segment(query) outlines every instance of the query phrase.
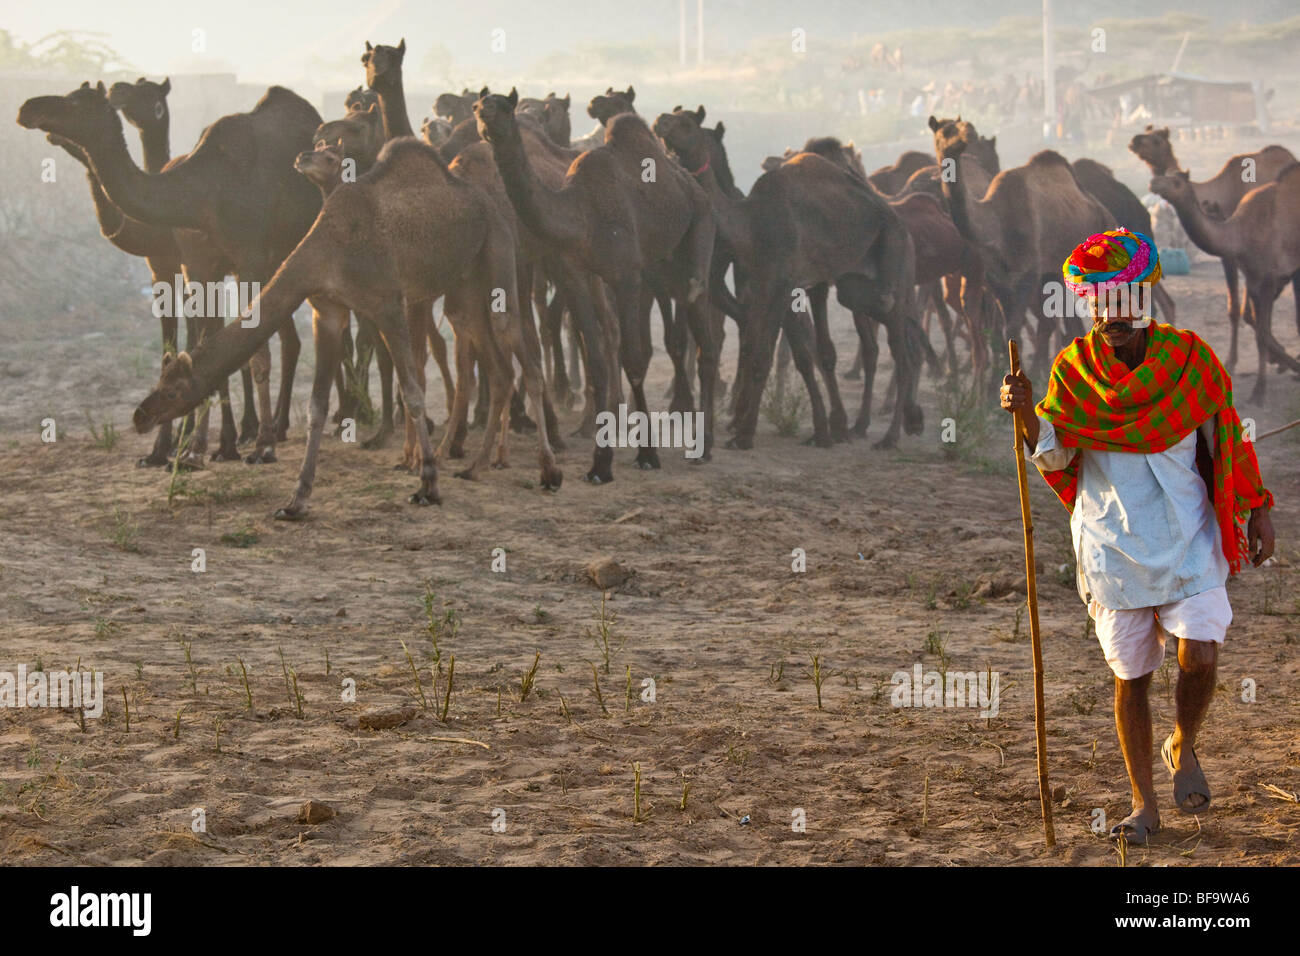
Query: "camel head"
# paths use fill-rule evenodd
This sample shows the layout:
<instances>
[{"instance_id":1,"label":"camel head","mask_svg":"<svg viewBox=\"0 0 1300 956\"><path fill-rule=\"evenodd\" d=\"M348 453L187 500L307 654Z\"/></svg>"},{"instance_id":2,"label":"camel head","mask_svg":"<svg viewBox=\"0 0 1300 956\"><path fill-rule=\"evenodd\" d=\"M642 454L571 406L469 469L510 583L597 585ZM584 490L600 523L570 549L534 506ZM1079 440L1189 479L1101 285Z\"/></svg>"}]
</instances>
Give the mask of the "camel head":
<instances>
[{"instance_id":1,"label":"camel head","mask_svg":"<svg viewBox=\"0 0 1300 956\"><path fill-rule=\"evenodd\" d=\"M608 88L605 94L599 94L591 99L587 108L588 115L605 126L614 116L635 111L633 104L636 96L633 86L629 85L626 91L618 91Z\"/></svg>"},{"instance_id":2,"label":"camel head","mask_svg":"<svg viewBox=\"0 0 1300 956\"><path fill-rule=\"evenodd\" d=\"M20 108L17 119L19 125L29 129L39 129L45 131L50 142L59 144L63 141L69 141L80 146L91 146L108 142L114 137L121 139L122 127L120 118L108 101L107 92L102 81L94 87L84 81L79 88L63 96L44 96L28 99Z\"/></svg>"},{"instance_id":3,"label":"camel head","mask_svg":"<svg viewBox=\"0 0 1300 956\"><path fill-rule=\"evenodd\" d=\"M568 146L571 134L570 108L571 98L567 93L564 98L560 98L552 90L543 100L521 100L521 108L526 105L537 117L549 137L558 144Z\"/></svg>"},{"instance_id":4,"label":"camel head","mask_svg":"<svg viewBox=\"0 0 1300 956\"><path fill-rule=\"evenodd\" d=\"M170 79L166 77L162 83L154 83L141 76L135 83L118 82L113 84L108 93L108 102L116 109L137 129L158 128L167 124L169 116L166 98L170 91Z\"/></svg>"},{"instance_id":5,"label":"camel head","mask_svg":"<svg viewBox=\"0 0 1300 956\"><path fill-rule=\"evenodd\" d=\"M294 168L323 190L331 190L342 181L342 173L345 156L343 150L335 145L328 145L318 142L314 150L299 153L294 162Z\"/></svg>"},{"instance_id":6,"label":"camel head","mask_svg":"<svg viewBox=\"0 0 1300 956\"><path fill-rule=\"evenodd\" d=\"M353 112L343 119L322 123L313 136L313 142L316 149L335 148L342 158L353 159L359 172L368 171L374 164L384 142L378 104L366 112Z\"/></svg>"},{"instance_id":7,"label":"camel head","mask_svg":"<svg viewBox=\"0 0 1300 956\"><path fill-rule=\"evenodd\" d=\"M457 94L449 92L439 95L434 104L434 114L439 117L445 117L453 127L471 116L472 106L476 99L472 92L467 91L461 94Z\"/></svg>"},{"instance_id":8,"label":"camel head","mask_svg":"<svg viewBox=\"0 0 1300 956\"><path fill-rule=\"evenodd\" d=\"M439 148L449 140L454 127L449 121L441 116L425 117L422 122L421 131L422 137L427 144L435 148Z\"/></svg>"},{"instance_id":9,"label":"camel head","mask_svg":"<svg viewBox=\"0 0 1300 956\"><path fill-rule=\"evenodd\" d=\"M957 157L979 139L973 125L961 119L960 114L955 120L947 119L938 119L932 115L928 122L934 136L936 155L940 160Z\"/></svg>"},{"instance_id":10,"label":"camel head","mask_svg":"<svg viewBox=\"0 0 1300 956\"><path fill-rule=\"evenodd\" d=\"M373 91L359 86L346 95L344 104L346 113L360 112L365 113L378 104L378 95Z\"/></svg>"},{"instance_id":11,"label":"camel head","mask_svg":"<svg viewBox=\"0 0 1300 956\"><path fill-rule=\"evenodd\" d=\"M187 352L182 352L173 357L169 354L164 357L161 377L156 387L138 406L133 417L133 424L138 433L146 433L161 423L179 418L198 406L211 391L211 387L201 385L196 379L191 358Z\"/></svg>"},{"instance_id":12,"label":"camel head","mask_svg":"<svg viewBox=\"0 0 1300 956\"><path fill-rule=\"evenodd\" d=\"M1150 190L1176 207L1188 204L1195 205L1195 198L1188 172L1175 170L1166 174L1156 175L1150 182Z\"/></svg>"},{"instance_id":13,"label":"camel head","mask_svg":"<svg viewBox=\"0 0 1300 956\"><path fill-rule=\"evenodd\" d=\"M679 105L670 113L662 113L653 123L653 131L663 142L667 149L678 157L686 166L698 166L707 161L710 155L709 144L706 139L707 133L702 126L706 113L702 105L695 111L686 110Z\"/></svg>"},{"instance_id":14,"label":"camel head","mask_svg":"<svg viewBox=\"0 0 1300 956\"><path fill-rule=\"evenodd\" d=\"M366 50L361 59L366 71L366 84L369 89L376 90L392 84L400 76L405 50L405 42L403 37L397 47L381 45L373 46L367 40Z\"/></svg>"},{"instance_id":15,"label":"camel head","mask_svg":"<svg viewBox=\"0 0 1300 956\"><path fill-rule=\"evenodd\" d=\"M482 139L490 144L504 143L519 137L515 109L519 101L517 90L512 88L509 95L493 94L485 86L473 107L477 128Z\"/></svg>"},{"instance_id":16,"label":"camel head","mask_svg":"<svg viewBox=\"0 0 1300 956\"><path fill-rule=\"evenodd\" d=\"M1149 124L1143 133L1135 134L1129 144L1129 150L1147 164L1153 173L1158 176L1177 169L1177 163L1170 140L1170 129L1166 127L1157 130Z\"/></svg>"}]
</instances>

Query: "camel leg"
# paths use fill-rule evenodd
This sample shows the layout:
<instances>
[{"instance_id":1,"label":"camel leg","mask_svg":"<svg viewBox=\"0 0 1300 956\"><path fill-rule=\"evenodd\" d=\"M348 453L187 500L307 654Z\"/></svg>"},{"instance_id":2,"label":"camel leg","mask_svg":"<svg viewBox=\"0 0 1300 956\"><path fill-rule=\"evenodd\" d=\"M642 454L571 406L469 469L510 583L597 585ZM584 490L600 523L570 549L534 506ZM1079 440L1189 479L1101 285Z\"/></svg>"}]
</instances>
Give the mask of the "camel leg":
<instances>
[{"instance_id":1,"label":"camel leg","mask_svg":"<svg viewBox=\"0 0 1300 956\"><path fill-rule=\"evenodd\" d=\"M803 314L794 312L787 307L782 316L784 334L788 341L795 366L804 382L810 399L814 433L805 443L825 448L833 444L827 420L827 410L817 383L816 364L813 360L814 337L810 320L806 320Z\"/></svg>"},{"instance_id":2,"label":"camel leg","mask_svg":"<svg viewBox=\"0 0 1300 956\"><path fill-rule=\"evenodd\" d=\"M847 416L840 393L836 376L837 354L829 329L828 312L829 284L821 283L809 290L817 363L827 390L829 405L829 432L832 442L842 442L847 440Z\"/></svg>"},{"instance_id":3,"label":"camel leg","mask_svg":"<svg viewBox=\"0 0 1300 956\"><path fill-rule=\"evenodd\" d=\"M155 442L148 456L138 459L136 467L162 467L168 465L172 442L172 424L170 419L159 424ZM169 354L174 354L179 351L177 319L173 316L160 316L162 343L162 354L164 361ZM170 280L160 277L156 271L153 277L155 282Z\"/></svg>"},{"instance_id":4,"label":"camel leg","mask_svg":"<svg viewBox=\"0 0 1300 956\"><path fill-rule=\"evenodd\" d=\"M355 353L350 321L342 331L340 341L339 357L334 374L334 387L337 392L338 402L332 421L338 428L334 431L337 436L341 431L341 422L346 418L355 418L357 411L357 403L349 387L349 382L352 376L352 368L355 364Z\"/></svg>"},{"instance_id":5,"label":"camel leg","mask_svg":"<svg viewBox=\"0 0 1300 956\"><path fill-rule=\"evenodd\" d=\"M1300 362L1287 353L1273 335L1271 325L1274 304L1287 279L1271 279L1254 282L1258 290L1250 296L1251 279L1247 276L1248 294L1253 301L1256 339L1260 350L1260 372L1250 400L1262 403L1265 391L1265 371L1266 360L1273 361L1286 370L1300 373Z\"/></svg>"},{"instance_id":6,"label":"camel leg","mask_svg":"<svg viewBox=\"0 0 1300 956\"><path fill-rule=\"evenodd\" d=\"M545 375L545 360L537 323L531 304L524 314L520 329L522 340L521 346L527 354L527 361L523 358L519 359L521 371L515 392L533 402L533 415L542 415L546 428L546 445L555 450L563 450L565 446L558 433L558 422L555 415L551 391ZM531 368L536 368L542 376L540 399L534 400L527 378ZM524 414L519 417L534 428L538 426ZM527 286L520 285L521 290Z\"/></svg>"},{"instance_id":7,"label":"camel leg","mask_svg":"<svg viewBox=\"0 0 1300 956\"><path fill-rule=\"evenodd\" d=\"M552 359L551 369L552 393L566 409L571 409L575 401L566 362L564 347L564 297L557 282L555 295L542 313L545 317L545 335L549 342Z\"/></svg>"},{"instance_id":8,"label":"camel leg","mask_svg":"<svg viewBox=\"0 0 1300 956\"><path fill-rule=\"evenodd\" d=\"M571 389L584 387L585 379L585 366L582 359L580 336L577 322L567 301L561 304L568 309L568 322L564 324L569 341L569 353L568 375Z\"/></svg>"},{"instance_id":9,"label":"camel leg","mask_svg":"<svg viewBox=\"0 0 1300 956\"><path fill-rule=\"evenodd\" d=\"M1228 315L1231 333L1229 354L1226 364L1226 368L1230 373L1235 369L1238 353L1238 343L1239 323L1241 315L1241 307L1238 288L1238 272L1236 264L1225 258L1221 260L1227 289L1228 307Z\"/></svg>"},{"instance_id":10,"label":"camel leg","mask_svg":"<svg viewBox=\"0 0 1300 956\"><path fill-rule=\"evenodd\" d=\"M620 366L627 376L633 399L633 410L643 413L648 423L649 410L644 391L644 382L650 359L651 345L649 327L649 316L653 291L648 287L644 287L639 273L625 280L613 289L614 305L617 310L620 324L619 351ZM661 466L657 448L650 445L638 446L635 460L636 467L642 470L658 470Z\"/></svg>"},{"instance_id":11,"label":"camel leg","mask_svg":"<svg viewBox=\"0 0 1300 956\"><path fill-rule=\"evenodd\" d=\"M780 285L772 285L769 279L766 288L755 291L755 300L763 305L750 313L757 319L751 319L741 330L741 366L738 370L738 377L743 373L743 389L734 403L732 428L733 436L727 443L728 448L747 450L752 448L764 390L771 370L778 337L781 332L784 314L789 311L789 301Z\"/></svg>"},{"instance_id":12,"label":"camel leg","mask_svg":"<svg viewBox=\"0 0 1300 956\"><path fill-rule=\"evenodd\" d=\"M865 437L870 423L873 395L874 381L878 365L879 351L877 324L868 312L854 309L853 317L860 341L859 351L862 356L863 380L863 394L859 412L852 430L855 436Z\"/></svg>"},{"instance_id":13,"label":"camel leg","mask_svg":"<svg viewBox=\"0 0 1300 956\"><path fill-rule=\"evenodd\" d=\"M777 390L783 392L787 389L788 372L792 362L792 351L787 335L782 328L778 340L775 371L776 375L775 381Z\"/></svg>"},{"instance_id":14,"label":"camel leg","mask_svg":"<svg viewBox=\"0 0 1300 956\"><path fill-rule=\"evenodd\" d=\"M218 450L211 455L211 461L240 461L242 457L238 449L238 434L230 397L229 378L223 377L219 382L217 391L220 408L221 424ZM223 326L221 319L197 321L195 334L201 339L205 334L216 334ZM206 321L210 327L204 332L203 325ZM206 434L206 419L203 428Z\"/></svg>"},{"instance_id":15,"label":"camel leg","mask_svg":"<svg viewBox=\"0 0 1300 956\"><path fill-rule=\"evenodd\" d=\"M855 351L855 357L854 362L850 369L843 375L844 379L850 381L856 381L860 380L863 370L864 356L860 348Z\"/></svg>"},{"instance_id":16,"label":"camel leg","mask_svg":"<svg viewBox=\"0 0 1300 956\"><path fill-rule=\"evenodd\" d=\"M438 323L434 320L430 322L428 333L428 342L430 350L437 365L443 382L446 407L449 411L454 400L455 391L453 378L448 359L446 343L438 327Z\"/></svg>"},{"instance_id":17,"label":"camel leg","mask_svg":"<svg viewBox=\"0 0 1300 956\"><path fill-rule=\"evenodd\" d=\"M342 359L342 342L351 320L347 307L334 302L312 301L313 315L313 335L315 350L315 366L311 398L309 407L307 445L296 488L290 503L273 514L275 518L281 520L293 520L303 518L308 511L307 503L312 491L321 441L328 414L329 399L334 376L333 370L338 368Z\"/></svg>"},{"instance_id":18,"label":"camel leg","mask_svg":"<svg viewBox=\"0 0 1300 956\"><path fill-rule=\"evenodd\" d=\"M697 463L710 460L714 437L715 408L719 378L719 345L714 326L721 326L721 321L715 319L716 312L705 299L699 299L685 306L686 319L698 348L698 369L700 389L700 401L699 408L703 415L703 425L702 446L700 456L691 460ZM692 413L684 410L683 416Z\"/></svg>"},{"instance_id":19,"label":"camel leg","mask_svg":"<svg viewBox=\"0 0 1300 956\"><path fill-rule=\"evenodd\" d=\"M475 372L476 358L475 351L469 338L457 332L455 344L456 377L454 398L442 440L437 451L438 460L463 458L464 454L463 445L468 432L467 425L470 394L477 389Z\"/></svg>"},{"instance_id":20,"label":"camel leg","mask_svg":"<svg viewBox=\"0 0 1300 956\"><path fill-rule=\"evenodd\" d=\"M556 422L545 378L540 341L530 315L525 314L523 322L510 328L510 347L520 365L522 388L527 395L537 422L540 475L539 484L543 490L558 490L562 484L563 474L557 463L553 444L558 438Z\"/></svg>"},{"instance_id":21,"label":"camel leg","mask_svg":"<svg viewBox=\"0 0 1300 956\"><path fill-rule=\"evenodd\" d=\"M420 488L407 499L412 503L423 505L440 503L437 487L436 461L425 417L423 367L417 365L412 353L417 351L416 339L411 330L412 319L416 320L419 333L418 352L423 353L425 331L419 321L430 314L430 303L425 300L401 307L395 303L388 303L376 313L376 325L393 359L406 412L408 433L414 431L419 458Z\"/></svg>"},{"instance_id":22,"label":"camel leg","mask_svg":"<svg viewBox=\"0 0 1300 956\"><path fill-rule=\"evenodd\" d=\"M690 413L695 408L693 391L691 386L692 374L689 358L691 354L691 344L690 324L687 318L685 303L680 300L663 311L664 347L673 365L674 373L666 397L670 397L670 412Z\"/></svg>"},{"instance_id":23,"label":"camel leg","mask_svg":"<svg viewBox=\"0 0 1300 956\"><path fill-rule=\"evenodd\" d=\"M361 327L358 337L364 334L374 355L379 372L381 391L381 410L378 431L363 443L361 447L372 450L384 447L393 431L394 406L393 393L393 363L386 344L369 318L362 321L359 316Z\"/></svg>"},{"instance_id":24,"label":"camel leg","mask_svg":"<svg viewBox=\"0 0 1300 956\"><path fill-rule=\"evenodd\" d=\"M406 301L404 308L409 344L409 357L422 400L420 404L423 410L426 383L425 370L427 359L426 343L428 327L432 313L432 302L428 300ZM412 419L412 408L406 403L405 439L402 460L394 468L418 473L421 466L418 448L418 432ZM404 403L410 398L410 391L404 381L401 390ZM402 359L394 353L395 365L399 366L399 378ZM427 422L421 422L421 430L427 431Z\"/></svg>"},{"instance_id":25,"label":"camel leg","mask_svg":"<svg viewBox=\"0 0 1300 956\"><path fill-rule=\"evenodd\" d=\"M277 438L278 419L271 399L270 380L271 359L269 345L264 343L254 355L249 364L255 388L259 412L259 429L254 451L244 459L247 464L261 464L272 463L277 460L274 450ZM333 370L327 369L327 375ZM292 321L287 316L285 321Z\"/></svg>"},{"instance_id":26,"label":"camel leg","mask_svg":"<svg viewBox=\"0 0 1300 956\"><path fill-rule=\"evenodd\" d=\"M275 411L276 430L275 435L278 442L286 441L292 397L292 389L297 363L301 349L301 341L294 322L291 315L281 325L277 331L281 343L280 366L280 388Z\"/></svg>"},{"instance_id":27,"label":"camel leg","mask_svg":"<svg viewBox=\"0 0 1300 956\"><path fill-rule=\"evenodd\" d=\"M243 408L237 443L241 445L251 444L256 441L260 426L256 406L255 392L252 374L250 367L246 365L240 369L243 397Z\"/></svg>"},{"instance_id":28,"label":"camel leg","mask_svg":"<svg viewBox=\"0 0 1300 956\"><path fill-rule=\"evenodd\" d=\"M564 272L570 310L584 347L587 383L590 388L589 403L594 415L598 411L610 411L610 390L609 380L612 372L617 372L617 365L611 370L606 360L605 329L597 314L587 277L569 263L565 263ZM597 442L594 449L592 466L583 479L593 484L613 482L612 468L613 448Z\"/></svg>"}]
</instances>

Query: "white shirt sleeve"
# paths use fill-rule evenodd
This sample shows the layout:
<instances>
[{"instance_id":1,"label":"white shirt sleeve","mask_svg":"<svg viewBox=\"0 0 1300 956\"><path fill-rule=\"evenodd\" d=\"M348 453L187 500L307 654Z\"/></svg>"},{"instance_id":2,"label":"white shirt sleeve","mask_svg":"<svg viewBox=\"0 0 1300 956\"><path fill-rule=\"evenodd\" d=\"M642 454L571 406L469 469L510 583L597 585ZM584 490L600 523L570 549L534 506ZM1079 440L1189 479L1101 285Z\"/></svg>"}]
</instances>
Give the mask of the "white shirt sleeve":
<instances>
[{"instance_id":1,"label":"white shirt sleeve","mask_svg":"<svg viewBox=\"0 0 1300 956\"><path fill-rule=\"evenodd\" d=\"M1057 471L1067 467L1074 455L1075 450L1063 447L1058 444L1054 427L1039 414L1039 437L1032 454L1026 441L1024 451L1026 460L1035 465L1042 472Z\"/></svg>"}]
</instances>

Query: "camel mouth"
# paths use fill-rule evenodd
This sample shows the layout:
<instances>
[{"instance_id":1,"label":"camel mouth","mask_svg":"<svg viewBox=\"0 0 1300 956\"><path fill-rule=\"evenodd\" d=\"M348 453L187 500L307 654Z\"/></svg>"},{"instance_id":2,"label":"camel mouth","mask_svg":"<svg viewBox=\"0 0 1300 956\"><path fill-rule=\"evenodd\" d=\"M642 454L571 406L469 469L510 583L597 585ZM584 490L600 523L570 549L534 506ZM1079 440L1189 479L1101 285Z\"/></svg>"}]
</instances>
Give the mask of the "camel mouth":
<instances>
[{"instance_id":1,"label":"camel mouth","mask_svg":"<svg viewBox=\"0 0 1300 956\"><path fill-rule=\"evenodd\" d=\"M41 99L48 99L43 97L30 100L22 104L18 112L16 122L22 127L28 129L43 128L42 124L48 121L43 114Z\"/></svg>"},{"instance_id":2,"label":"camel mouth","mask_svg":"<svg viewBox=\"0 0 1300 956\"><path fill-rule=\"evenodd\" d=\"M157 421L153 416L146 412L143 407L137 407L133 415L133 426L138 433L143 434L148 432L157 425Z\"/></svg>"}]
</instances>

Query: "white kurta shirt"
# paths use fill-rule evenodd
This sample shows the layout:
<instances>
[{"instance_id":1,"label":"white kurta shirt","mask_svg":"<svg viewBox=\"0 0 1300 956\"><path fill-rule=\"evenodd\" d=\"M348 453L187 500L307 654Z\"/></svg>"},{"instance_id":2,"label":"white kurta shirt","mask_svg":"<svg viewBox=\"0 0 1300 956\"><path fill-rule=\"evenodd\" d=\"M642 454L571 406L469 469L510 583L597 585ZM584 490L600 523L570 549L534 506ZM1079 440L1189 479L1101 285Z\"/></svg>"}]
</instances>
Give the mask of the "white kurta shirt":
<instances>
[{"instance_id":1,"label":"white kurta shirt","mask_svg":"<svg viewBox=\"0 0 1300 956\"><path fill-rule=\"evenodd\" d=\"M1114 452L1082 448L1075 504L1071 519L1078 591L1086 604L1094 599L1111 610L1156 607L1225 585L1229 572L1209 494L1196 466L1196 430L1179 442L1160 453ZM1077 450L1059 445L1054 427L1039 415L1040 435L1033 453L1025 444L1025 457L1043 472L1065 468ZM1214 415L1198 428L1205 438L1212 457L1218 452Z\"/></svg>"}]
</instances>

